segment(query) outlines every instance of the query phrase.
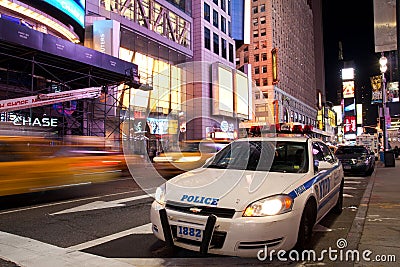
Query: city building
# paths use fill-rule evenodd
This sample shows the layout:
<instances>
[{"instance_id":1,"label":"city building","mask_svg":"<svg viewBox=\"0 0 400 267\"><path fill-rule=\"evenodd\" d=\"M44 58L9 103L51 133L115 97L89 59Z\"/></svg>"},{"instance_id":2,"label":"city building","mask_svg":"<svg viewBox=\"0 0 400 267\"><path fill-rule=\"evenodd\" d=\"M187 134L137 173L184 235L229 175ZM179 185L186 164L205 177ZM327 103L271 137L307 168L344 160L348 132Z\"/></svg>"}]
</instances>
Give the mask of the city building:
<instances>
[{"instance_id":1,"label":"city building","mask_svg":"<svg viewBox=\"0 0 400 267\"><path fill-rule=\"evenodd\" d=\"M255 116L254 122L260 125L274 123L295 122L317 126L317 110L322 108L325 102L325 97L322 28L321 1L278 1L256 0L251 2L251 32L249 45L244 45L238 50L236 66L239 70L243 70L245 64L251 64L253 81L260 90L254 92Z\"/></svg>"},{"instance_id":2,"label":"city building","mask_svg":"<svg viewBox=\"0 0 400 267\"><path fill-rule=\"evenodd\" d=\"M156 0L110 1L104 0L64 1L62 6L58 1L22 1L1 1L2 23L13 25L13 34L18 36L18 29L24 28L30 32L18 39L22 48L30 47L28 60L32 67L27 71L19 67L18 74L24 77L25 87L23 93L8 85L2 92L1 99L43 93L54 93L68 91L73 89L99 87L102 91L90 98L79 98L41 107L41 114L54 114L63 124L57 128L51 127L48 131L60 136L72 134L102 136L118 143L123 139L146 140L146 147L155 146L158 150L172 141L191 139L215 138L234 139L237 135L239 121L249 119L249 81L245 74L234 69L235 43L231 36L230 0L196 1ZM38 76L42 66L38 66L35 46L22 39L37 35L39 40L52 40L52 50L42 51L51 57L51 61L44 61L43 65L52 63L50 72L41 71L41 83L25 82ZM4 39L10 39L2 52L9 53L9 60L1 65L8 70L2 73L4 77L17 70L11 67L12 57L20 56L11 53L13 38L2 32ZM27 114L39 108L25 109L16 112ZM2 113L2 121L10 120L9 114ZM61 69L65 70L76 75L64 75Z\"/></svg>"}]
</instances>

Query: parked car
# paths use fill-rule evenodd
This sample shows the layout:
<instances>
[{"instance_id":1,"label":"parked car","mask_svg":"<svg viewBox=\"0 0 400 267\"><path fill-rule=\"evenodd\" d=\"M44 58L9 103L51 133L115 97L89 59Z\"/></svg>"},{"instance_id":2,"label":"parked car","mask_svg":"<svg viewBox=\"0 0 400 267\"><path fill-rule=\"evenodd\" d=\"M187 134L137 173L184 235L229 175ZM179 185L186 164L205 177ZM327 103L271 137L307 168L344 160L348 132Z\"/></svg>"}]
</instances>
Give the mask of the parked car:
<instances>
[{"instance_id":1,"label":"parked car","mask_svg":"<svg viewBox=\"0 0 400 267\"><path fill-rule=\"evenodd\" d=\"M370 175L373 173L375 166L375 156L374 152L368 150L365 146L356 145L354 146L340 146L335 153L336 157L340 160L343 166L344 172L347 174L353 174Z\"/></svg>"},{"instance_id":2,"label":"parked car","mask_svg":"<svg viewBox=\"0 0 400 267\"><path fill-rule=\"evenodd\" d=\"M190 171L173 178L157 188L150 214L154 236L169 244L204 253L250 257L256 257L258 252L266 247L273 250L289 250L293 248L304 249L310 244L313 226L317 223L330 211L338 213L342 212L344 178L342 166L332 152L321 140L302 137L289 137L261 138L240 139L231 143L213 156L203 167Z\"/></svg>"}]
</instances>

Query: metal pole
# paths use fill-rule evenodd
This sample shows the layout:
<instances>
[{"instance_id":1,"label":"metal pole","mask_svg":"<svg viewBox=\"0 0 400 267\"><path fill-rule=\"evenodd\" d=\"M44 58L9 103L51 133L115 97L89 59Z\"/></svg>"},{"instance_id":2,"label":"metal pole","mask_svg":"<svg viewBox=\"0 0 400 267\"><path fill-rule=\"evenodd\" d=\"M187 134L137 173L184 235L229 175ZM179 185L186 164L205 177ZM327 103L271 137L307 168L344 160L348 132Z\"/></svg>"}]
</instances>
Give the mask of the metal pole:
<instances>
[{"instance_id":1,"label":"metal pole","mask_svg":"<svg viewBox=\"0 0 400 267\"><path fill-rule=\"evenodd\" d=\"M387 134L386 115L386 80L384 72L382 72L382 94L382 104L383 108L382 112L383 118L383 141L384 151L386 151L388 147L387 138Z\"/></svg>"}]
</instances>

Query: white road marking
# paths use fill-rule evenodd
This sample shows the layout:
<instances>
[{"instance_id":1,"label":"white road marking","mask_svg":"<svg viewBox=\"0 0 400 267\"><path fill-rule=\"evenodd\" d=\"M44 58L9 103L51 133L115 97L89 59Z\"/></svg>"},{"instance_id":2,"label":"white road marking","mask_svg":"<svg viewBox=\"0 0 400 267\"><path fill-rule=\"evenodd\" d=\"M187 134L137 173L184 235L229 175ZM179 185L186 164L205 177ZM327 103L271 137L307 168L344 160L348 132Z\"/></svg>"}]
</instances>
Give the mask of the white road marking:
<instances>
[{"instance_id":1,"label":"white road marking","mask_svg":"<svg viewBox=\"0 0 400 267\"><path fill-rule=\"evenodd\" d=\"M358 181L351 181L347 180L346 182L346 179L344 183L347 184L359 184L362 182Z\"/></svg>"},{"instance_id":2,"label":"white road marking","mask_svg":"<svg viewBox=\"0 0 400 267\"><path fill-rule=\"evenodd\" d=\"M142 191L142 190L121 192L120 193L108 194L99 196L84 198L66 201L57 202L48 204L41 205L25 208L23 208L12 210L0 212L0 215L5 214L13 213L23 211L31 210L46 207L56 206L59 205L71 203L84 201L97 199L105 197L117 196L119 195L130 194L138 192L143 192L143 191L148 192L156 188L149 188L151 189L146 189Z\"/></svg>"},{"instance_id":3,"label":"white road marking","mask_svg":"<svg viewBox=\"0 0 400 267\"><path fill-rule=\"evenodd\" d=\"M58 212L52 213L49 215L55 215L69 213L85 211L101 209L118 207L122 207L126 205L124 204L120 204L122 203L139 200L142 199L152 197L149 195L141 195L139 196L138 196L126 198L110 201L97 201L86 204L72 208L63 210Z\"/></svg>"},{"instance_id":4,"label":"white road marking","mask_svg":"<svg viewBox=\"0 0 400 267\"><path fill-rule=\"evenodd\" d=\"M354 196L349 194L345 194L344 192L343 197L349 198L353 198Z\"/></svg>"},{"instance_id":5,"label":"white road marking","mask_svg":"<svg viewBox=\"0 0 400 267\"><path fill-rule=\"evenodd\" d=\"M105 266L110 267L132 267L132 264L112 259L94 255L78 251L72 251L52 245L48 244L32 239L4 232L0 232L0 258L14 262L19 266L39 267L50 266L56 266L71 267L82 266L101 267Z\"/></svg>"},{"instance_id":6,"label":"white road marking","mask_svg":"<svg viewBox=\"0 0 400 267\"><path fill-rule=\"evenodd\" d=\"M153 224L150 223L136 227L117 233L100 238L83 243L68 247L67 250L70 251L78 251L82 250L102 244L116 239L130 235L137 234L152 234L151 226Z\"/></svg>"},{"instance_id":7,"label":"white road marking","mask_svg":"<svg viewBox=\"0 0 400 267\"><path fill-rule=\"evenodd\" d=\"M343 187L344 190L355 190L358 188L350 187Z\"/></svg>"},{"instance_id":8,"label":"white road marking","mask_svg":"<svg viewBox=\"0 0 400 267\"><path fill-rule=\"evenodd\" d=\"M346 177L345 180L364 180L367 178L363 177Z\"/></svg>"}]
</instances>

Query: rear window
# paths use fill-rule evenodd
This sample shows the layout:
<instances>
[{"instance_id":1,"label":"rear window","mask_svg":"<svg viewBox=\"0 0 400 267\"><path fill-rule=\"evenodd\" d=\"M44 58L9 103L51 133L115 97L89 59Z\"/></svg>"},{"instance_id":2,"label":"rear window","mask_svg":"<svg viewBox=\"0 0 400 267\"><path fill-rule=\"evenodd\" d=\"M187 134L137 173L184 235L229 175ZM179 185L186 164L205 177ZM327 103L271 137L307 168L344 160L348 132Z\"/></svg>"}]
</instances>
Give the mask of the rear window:
<instances>
[{"instance_id":1,"label":"rear window","mask_svg":"<svg viewBox=\"0 0 400 267\"><path fill-rule=\"evenodd\" d=\"M368 152L368 150L366 148L362 147L339 147L336 152L336 155L351 154L367 154Z\"/></svg>"}]
</instances>

